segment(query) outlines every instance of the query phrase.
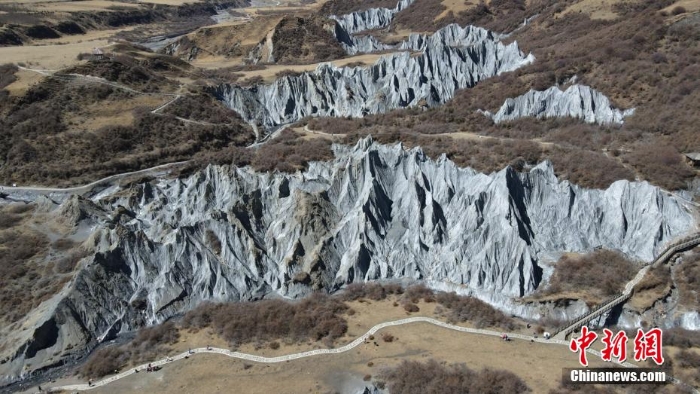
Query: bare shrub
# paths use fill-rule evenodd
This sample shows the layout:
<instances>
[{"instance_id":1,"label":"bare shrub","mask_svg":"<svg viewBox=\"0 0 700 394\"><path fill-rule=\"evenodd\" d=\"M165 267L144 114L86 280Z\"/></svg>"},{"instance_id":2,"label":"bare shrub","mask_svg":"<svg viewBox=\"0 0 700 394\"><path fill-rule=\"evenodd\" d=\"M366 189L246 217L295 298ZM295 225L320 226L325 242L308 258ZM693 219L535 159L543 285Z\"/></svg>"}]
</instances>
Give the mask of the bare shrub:
<instances>
[{"instance_id":1,"label":"bare shrub","mask_svg":"<svg viewBox=\"0 0 700 394\"><path fill-rule=\"evenodd\" d=\"M269 344L270 349L276 350L280 348L280 343L278 341L274 341Z\"/></svg>"},{"instance_id":2,"label":"bare shrub","mask_svg":"<svg viewBox=\"0 0 700 394\"><path fill-rule=\"evenodd\" d=\"M184 328L199 328L210 327L234 346L255 341L269 341L284 338L290 338L295 341L318 340L326 339L331 341L344 335L347 330L347 323L342 316L348 308L342 301L320 293L316 293L298 303L290 304L281 300L266 300L255 302L238 302L222 304L205 303L185 315L182 323Z\"/></svg>"},{"instance_id":3,"label":"bare shrub","mask_svg":"<svg viewBox=\"0 0 700 394\"><path fill-rule=\"evenodd\" d=\"M673 328L664 331L664 338L663 336L664 345L680 347L685 349L692 348L696 348L700 347L700 332L696 331L687 330L680 328Z\"/></svg>"},{"instance_id":4,"label":"bare shrub","mask_svg":"<svg viewBox=\"0 0 700 394\"><path fill-rule=\"evenodd\" d=\"M624 286L636 273L636 265L622 255L612 251L600 250L585 256L573 258L566 256L562 257L556 265L547 290L547 294L553 294L570 291L578 291L585 288L593 297L609 297L621 291Z\"/></svg>"},{"instance_id":5,"label":"bare shrub","mask_svg":"<svg viewBox=\"0 0 700 394\"><path fill-rule=\"evenodd\" d=\"M653 182L661 186L671 190L680 189L685 187L687 182L694 177L695 173L684 162L679 152L673 147L668 145L647 143L649 144L645 144L637 145L633 151L624 157L632 165L644 174L645 178L649 179Z\"/></svg>"},{"instance_id":6,"label":"bare shrub","mask_svg":"<svg viewBox=\"0 0 700 394\"><path fill-rule=\"evenodd\" d=\"M205 239L207 243L212 250L215 254L220 255L222 250L222 246L221 242L214 232L208 229L205 233Z\"/></svg>"},{"instance_id":7,"label":"bare shrub","mask_svg":"<svg viewBox=\"0 0 700 394\"><path fill-rule=\"evenodd\" d=\"M676 6L671 10L672 15L678 15L683 14L687 12L686 8L682 6Z\"/></svg>"},{"instance_id":8,"label":"bare shrub","mask_svg":"<svg viewBox=\"0 0 700 394\"><path fill-rule=\"evenodd\" d=\"M480 371L475 371L462 364L443 365L432 359L424 363L413 361L404 361L396 367L382 373L381 378L386 381L386 386L391 393L398 394L410 393L443 394L459 393L464 394L474 393L485 394L508 393L525 393L530 391L524 381L512 373L507 371L487 369Z\"/></svg>"},{"instance_id":9,"label":"bare shrub","mask_svg":"<svg viewBox=\"0 0 700 394\"><path fill-rule=\"evenodd\" d=\"M686 350L683 350L677 354L675 358L679 366L683 368L700 368L700 355L694 352Z\"/></svg>"},{"instance_id":10,"label":"bare shrub","mask_svg":"<svg viewBox=\"0 0 700 394\"><path fill-rule=\"evenodd\" d=\"M418 303L422 299L433 299L433 290L432 290L423 284L415 284L417 285L412 285L407 288L404 294L404 298L409 300L413 303Z\"/></svg>"},{"instance_id":11,"label":"bare shrub","mask_svg":"<svg viewBox=\"0 0 700 394\"><path fill-rule=\"evenodd\" d=\"M320 10L321 14L326 15L338 15L347 14L373 8L395 8L397 1L393 0L331 0L324 3Z\"/></svg>"},{"instance_id":12,"label":"bare shrub","mask_svg":"<svg viewBox=\"0 0 700 394\"><path fill-rule=\"evenodd\" d=\"M116 370L119 370L127 365L130 355L130 353L120 347L111 347L97 350L85 363L80 370L80 374L85 377L92 378L99 378L112 373Z\"/></svg>"},{"instance_id":13,"label":"bare shrub","mask_svg":"<svg viewBox=\"0 0 700 394\"><path fill-rule=\"evenodd\" d=\"M419 312L420 311L419 307L415 304L410 302L404 302L403 305L404 310L409 313Z\"/></svg>"},{"instance_id":14,"label":"bare shrub","mask_svg":"<svg viewBox=\"0 0 700 394\"><path fill-rule=\"evenodd\" d=\"M403 293L403 287L399 284L392 284L394 283L383 284L375 282L366 282L364 283L352 283L345 287L339 296L346 301L356 301L363 298L366 298L377 301L386 299L389 295L399 295Z\"/></svg>"},{"instance_id":15,"label":"bare shrub","mask_svg":"<svg viewBox=\"0 0 700 394\"><path fill-rule=\"evenodd\" d=\"M55 241L54 241L52 245L54 249L58 250L59 251L64 251L72 248L76 246L76 242L70 239L66 238L61 238Z\"/></svg>"},{"instance_id":16,"label":"bare shrub","mask_svg":"<svg viewBox=\"0 0 700 394\"><path fill-rule=\"evenodd\" d=\"M453 292L450 293L437 293L436 298L438 303L449 310L448 320L453 323L470 321L478 328L491 327L498 327L513 331L517 326L513 321L504 314L483 301L472 297L460 296Z\"/></svg>"},{"instance_id":17,"label":"bare shrub","mask_svg":"<svg viewBox=\"0 0 700 394\"><path fill-rule=\"evenodd\" d=\"M0 65L0 91L18 79L15 74L18 70L17 66L13 64L4 64Z\"/></svg>"}]
</instances>

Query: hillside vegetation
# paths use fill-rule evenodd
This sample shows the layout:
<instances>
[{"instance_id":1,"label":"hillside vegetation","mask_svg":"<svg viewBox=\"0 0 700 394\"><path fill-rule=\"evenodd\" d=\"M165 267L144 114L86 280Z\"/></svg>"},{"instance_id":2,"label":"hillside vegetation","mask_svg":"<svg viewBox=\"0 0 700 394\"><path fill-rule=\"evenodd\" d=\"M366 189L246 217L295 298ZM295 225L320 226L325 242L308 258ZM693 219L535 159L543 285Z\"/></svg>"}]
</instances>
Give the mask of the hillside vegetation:
<instances>
[{"instance_id":1,"label":"hillside vegetation","mask_svg":"<svg viewBox=\"0 0 700 394\"><path fill-rule=\"evenodd\" d=\"M329 347L335 346L348 331L348 318L356 313L346 303L355 301L360 302L388 300L393 297L395 307L402 305L407 314L420 311L417 305L421 300L427 303L438 302L441 312L436 308L436 313L445 314L450 322L473 322L479 327L496 327L511 330L519 328L512 320L492 307L476 299L451 293L437 293L422 285L403 287L398 284L363 283L349 285L344 291L331 295L316 292L297 302L282 300L266 300L250 302L204 303L186 313L178 324L172 321L141 330L131 342L118 346L107 347L94 352L81 368L81 374L86 377L99 378L130 365L153 360L171 350L171 346L179 340L181 332L196 333L202 330L207 330L226 342L234 349L246 344L255 344L257 348L264 345L273 349L279 348L280 344L317 343ZM385 331L382 336L383 342L392 342L395 338Z\"/></svg>"},{"instance_id":2,"label":"hillside vegetation","mask_svg":"<svg viewBox=\"0 0 700 394\"><path fill-rule=\"evenodd\" d=\"M634 1L615 3L612 7L618 16L614 19L593 19L586 13L563 12L578 1L534 0L530 2L515 0L492 1L436 21L425 15L437 15L445 10L439 1L425 0L416 3L397 15L392 28L416 31L434 30L451 22L484 26L497 31L513 31L526 17L538 15L530 24L515 32L508 40L516 40L525 52L531 51L536 57L534 64L480 83L475 88L459 91L450 103L424 111L418 110L398 111L356 119L316 119L311 121L311 128L331 133L361 135L371 134L383 142L402 141L411 146L420 145L433 157L445 152L453 160L481 171L490 171L523 160L529 163L545 159L552 160L560 177L585 186L605 187L617 179L642 178L669 189L683 188L697 173L684 162L681 153L700 150L700 137L695 130L698 112L694 110L700 97L700 46L700 15L680 12L673 15L662 10L674 2L670 0L654 2ZM482 109L496 112L506 98L518 96L532 89L542 90L557 84L565 85L574 75L580 82L607 94L617 107L638 109L622 126L594 126L571 120L537 120L527 119L496 125L476 110ZM466 142L443 134L459 131L489 136L497 139L473 139ZM431 6L436 9L430 14L420 11ZM440 133L440 138L424 136Z\"/></svg>"},{"instance_id":3,"label":"hillside vegetation","mask_svg":"<svg viewBox=\"0 0 700 394\"><path fill-rule=\"evenodd\" d=\"M159 57L142 59L116 55L113 59L88 63L47 78L29 88L25 95L17 97L0 95L0 160L4 163L0 168L0 183L11 184L67 185L85 183L108 175L147 168L155 165L188 159L200 152L212 153L234 146L246 146L254 141L254 134L235 113L201 92L187 95L180 104L176 102L165 111L156 113L150 112L174 98L177 85L167 77L181 73L176 63L163 61ZM100 80L68 75L73 73L104 78ZM5 67L7 76L13 70Z\"/></svg>"}]
</instances>

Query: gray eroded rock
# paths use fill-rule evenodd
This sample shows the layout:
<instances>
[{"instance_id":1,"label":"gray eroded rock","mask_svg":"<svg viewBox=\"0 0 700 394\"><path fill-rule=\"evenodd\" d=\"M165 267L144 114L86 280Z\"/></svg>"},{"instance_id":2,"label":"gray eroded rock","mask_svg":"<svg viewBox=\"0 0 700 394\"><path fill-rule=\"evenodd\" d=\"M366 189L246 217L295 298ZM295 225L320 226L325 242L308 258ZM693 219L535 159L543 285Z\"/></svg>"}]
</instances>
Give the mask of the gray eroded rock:
<instances>
[{"instance_id":1,"label":"gray eroded rock","mask_svg":"<svg viewBox=\"0 0 700 394\"><path fill-rule=\"evenodd\" d=\"M588 123L607 124L622 124L625 117L634 114L634 109L620 110L613 107L607 97L600 92L584 85L575 84L563 91L556 87L552 87L544 91L531 90L522 96L507 99L497 113L493 115L486 113L497 123L513 120L524 117L550 118L555 117L571 117L580 119Z\"/></svg>"},{"instance_id":2,"label":"gray eroded rock","mask_svg":"<svg viewBox=\"0 0 700 394\"><path fill-rule=\"evenodd\" d=\"M271 295L297 297L316 289L333 292L349 283L385 279L421 279L435 287L443 285L463 286L486 300L521 297L532 293L542 281L541 256L557 252L584 252L599 247L619 250L634 258L647 261L668 241L694 229L694 218L678 199L645 182L618 181L605 190L591 190L558 181L549 162L544 162L527 173L518 173L510 168L488 175L457 167L443 156L434 162L417 149L405 150L402 145L384 146L365 138L354 147L335 146L336 158L328 163L312 163L306 172L293 174L257 173L251 169L214 165L183 179L167 179L132 185L127 189L101 194L93 200L68 199L59 210L69 222L88 223L94 230L87 243L96 253L84 261L78 273L63 291L32 314L33 329L20 332L1 356L12 360L0 366L1 375L14 377L30 363L34 370L69 354L68 344L78 353L87 345L146 324L153 324L190 309L205 300L222 301L251 300ZM513 308L513 312L526 315L528 310ZM501 303L496 305L509 311L510 304Z\"/></svg>"},{"instance_id":3,"label":"gray eroded rock","mask_svg":"<svg viewBox=\"0 0 700 394\"><path fill-rule=\"evenodd\" d=\"M331 18L336 20L342 29L348 33L353 34L364 31L378 29L388 27L396 14L410 6L416 0L400 0L395 8L391 9L383 8L373 8L338 16L331 16Z\"/></svg>"},{"instance_id":4,"label":"gray eroded rock","mask_svg":"<svg viewBox=\"0 0 700 394\"><path fill-rule=\"evenodd\" d=\"M411 107L423 102L429 105L438 105L452 99L456 90L471 87L480 81L521 67L532 62L534 57L522 53L515 42L506 46L484 29L469 27L463 29L456 25L451 25L430 37L412 36L405 46L413 46L424 53L414 57L406 52L385 56L369 67L348 67L338 68L328 63L319 65L315 71L296 76L286 76L269 85L259 85L247 88L226 84L216 88L214 94L229 107L238 112L247 122L262 126L268 130L297 121L307 116L345 116L360 117L399 108Z\"/></svg>"}]
</instances>

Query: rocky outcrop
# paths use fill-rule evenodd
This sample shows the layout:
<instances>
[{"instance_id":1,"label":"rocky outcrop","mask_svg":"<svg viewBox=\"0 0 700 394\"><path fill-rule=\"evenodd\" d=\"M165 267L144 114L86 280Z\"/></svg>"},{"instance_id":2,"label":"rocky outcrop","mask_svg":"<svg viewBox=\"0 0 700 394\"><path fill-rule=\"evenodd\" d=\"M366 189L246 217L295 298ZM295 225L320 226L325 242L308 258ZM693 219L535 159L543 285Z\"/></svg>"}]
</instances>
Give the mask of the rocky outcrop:
<instances>
[{"instance_id":1,"label":"rocky outcrop","mask_svg":"<svg viewBox=\"0 0 700 394\"><path fill-rule=\"evenodd\" d=\"M456 25L451 25L430 37L414 37L405 44L423 52L416 57L406 52L385 56L369 67L350 67L338 68L330 64L320 64L314 72L280 78L270 85L261 85L245 88L233 85L222 85L215 90L214 94L229 107L235 110L248 122L269 130L284 124L292 123L307 116L347 116L358 117L416 105L423 100L429 105L442 104L451 99L457 89L469 88L484 79L514 70L533 61L533 56L522 54L515 42L506 46L484 29L469 27L463 29Z\"/></svg>"},{"instance_id":2,"label":"rocky outcrop","mask_svg":"<svg viewBox=\"0 0 700 394\"><path fill-rule=\"evenodd\" d=\"M264 39L255 46L248 54L247 58L252 64L265 63L274 63L275 59L273 54L274 44L272 38L274 34L274 28L266 35Z\"/></svg>"},{"instance_id":3,"label":"rocky outcrop","mask_svg":"<svg viewBox=\"0 0 700 394\"><path fill-rule=\"evenodd\" d=\"M410 6L416 0L400 0L395 8L391 9L385 8L376 8L368 9L339 16L331 16L331 18L336 20L342 29L349 34L353 34L364 31L378 29L388 27L396 14Z\"/></svg>"},{"instance_id":4,"label":"rocky outcrop","mask_svg":"<svg viewBox=\"0 0 700 394\"><path fill-rule=\"evenodd\" d=\"M38 369L47 360L38 357L53 354L66 355L65 343L76 349L145 324L153 324L194 307L202 301L254 300L271 295L298 297L314 289L333 292L352 282L397 278L422 279L432 284L456 284L471 289L480 296L519 297L532 293L543 279L541 257L554 252L581 252L600 247L620 250L632 257L648 261L669 240L694 228L693 217L676 198L649 184L618 181L606 190L589 190L558 181L548 161L523 174L508 168L489 175L457 167L443 156L434 162L417 149L406 151L401 145L381 146L366 138L353 147L336 147L336 159L327 163L312 163L306 172L293 174L257 173L247 168L211 166L184 179L167 179L131 185L129 189L100 194L93 202L70 199L60 211L94 229L89 242L96 252L57 298L41 306L43 320L36 320L34 348L22 341L13 341L11 361L0 366L0 373L12 376L29 364Z\"/></svg>"},{"instance_id":5,"label":"rocky outcrop","mask_svg":"<svg viewBox=\"0 0 700 394\"><path fill-rule=\"evenodd\" d=\"M497 113L492 115L487 113L496 123L506 122L524 117L550 118L555 117L571 117L580 119L588 123L607 124L620 124L624 123L624 118L633 114L635 109L622 110L614 108L607 97L600 92L587 86L575 84L563 91L556 87L552 87L544 91L531 90L522 96L507 99Z\"/></svg>"},{"instance_id":6,"label":"rocky outcrop","mask_svg":"<svg viewBox=\"0 0 700 394\"><path fill-rule=\"evenodd\" d=\"M402 51L423 51L428 48L437 48L446 46L451 47L467 47L486 40L498 41L502 36L481 28L469 25L463 28L456 24L450 24L430 35L413 33L404 41L395 45L384 44L371 35L367 35L355 36L347 33L338 25L335 32L336 37L348 54L353 55L360 53L367 53L391 50Z\"/></svg>"}]
</instances>

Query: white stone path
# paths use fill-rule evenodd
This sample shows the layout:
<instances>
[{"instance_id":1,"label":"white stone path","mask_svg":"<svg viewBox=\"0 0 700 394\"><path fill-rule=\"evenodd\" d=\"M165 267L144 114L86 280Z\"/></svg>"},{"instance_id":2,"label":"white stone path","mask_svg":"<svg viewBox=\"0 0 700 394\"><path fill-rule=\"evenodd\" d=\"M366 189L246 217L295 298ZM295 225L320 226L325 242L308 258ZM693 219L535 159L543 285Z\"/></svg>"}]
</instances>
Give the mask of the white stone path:
<instances>
[{"instance_id":1,"label":"white stone path","mask_svg":"<svg viewBox=\"0 0 700 394\"><path fill-rule=\"evenodd\" d=\"M319 349L275 357L267 357L231 351L227 349L217 348L201 348L191 349L192 353L186 352L149 363L153 366L160 366L183 359L194 354L207 353L221 354L230 357L260 363L279 363L318 355L343 353L349 351L365 342L369 336L384 328L414 323L427 323L448 329L466 333L496 336L502 336L504 332L463 327L446 323L429 317L412 317L403 319L381 323L374 326L362 336L343 346L332 349ZM145 373L148 364L143 364L102 380L96 381L90 387L87 383L81 384L59 386L48 388L49 392L66 391L81 391L103 386L115 381L134 374L136 369ZM569 341L539 338L520 334L508 333L509 338L536 342L540 343L569 346ZM634 368L638 366L627 362L615 364L630 368ZM600 351L589 349L587 353L600 357ZM673 383L680 383L675 379Z\"/></svg>"}]
</instances>

